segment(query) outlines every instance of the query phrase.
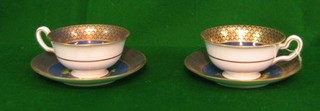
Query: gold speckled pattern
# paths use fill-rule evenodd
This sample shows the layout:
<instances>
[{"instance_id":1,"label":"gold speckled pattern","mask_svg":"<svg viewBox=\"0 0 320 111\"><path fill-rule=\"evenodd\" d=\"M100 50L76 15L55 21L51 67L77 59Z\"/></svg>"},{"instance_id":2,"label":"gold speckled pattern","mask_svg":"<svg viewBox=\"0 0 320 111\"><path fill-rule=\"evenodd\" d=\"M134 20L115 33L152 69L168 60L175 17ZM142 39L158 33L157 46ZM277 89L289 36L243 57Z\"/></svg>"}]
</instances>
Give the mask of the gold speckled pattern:
<instances>
[{"instance_id":1,"label":"gold speckled pattern","mask_svg":"<svg viewBox=\"0 0 320 111\"><path fill-rule=\"evenodd\" d=\"M111 25L93 24L85 24L83 25L76 25L60 28L49 33L48 36L49 39L54 42L65 43L69 43L73 42L82 41L94 40L107 42L109 43L124 40L128 37L129 33L129 31L121 27Z\"/></svg>"},{"instance_id":2,"label":"gold speckled pattern","mask_svg":"<svg viewBox=\"0 0 320 111\"><path fill-rule=\"evenodd\" d=\"M203 39L211 43L219 44L229 42L253 42L262 44L266 45L271 44L282 42L285 38L284 34L276 30L269 28L259 26L245 25L228 25L224 26L220 26L207 29L202 32L201 35Z\"/></svg>"}]
</instances>

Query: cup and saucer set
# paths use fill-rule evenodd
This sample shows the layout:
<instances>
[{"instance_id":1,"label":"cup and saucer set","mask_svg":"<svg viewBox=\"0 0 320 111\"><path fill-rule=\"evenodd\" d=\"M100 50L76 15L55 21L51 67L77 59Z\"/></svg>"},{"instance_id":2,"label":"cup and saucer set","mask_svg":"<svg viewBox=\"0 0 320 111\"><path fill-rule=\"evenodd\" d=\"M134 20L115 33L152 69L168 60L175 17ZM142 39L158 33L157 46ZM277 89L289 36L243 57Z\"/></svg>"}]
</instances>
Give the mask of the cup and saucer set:
<instances>
[{"instance_id":1,"label":"cup and saucer set","mask_svg":"<svg viewBox=\"0 0 320 111\"><path fill-rule=\"evenodd\" d=\"M58 81L71 86L87 87L98 86L108 84L132 74L142 68L146 62L146 58L144 54L137 50L128 48L124 48L125 42L129 35L129 31L121 27L112 25L92 24L85 24L83 25L79 25L69 26L50 31L50 29L44 26L38 28L36 32L36 37L39 44L46 52L38 55L32 59L31 64L34 71L47 78ZM52 47L47 46L43 40L42 41L41 33L45 33L48 39L51 41Z\"/></svg>"},{"instance_id":2,"label":"cup and saucer set","mask_svg":"<svg viewBox=\"0 0 320 111\"><path fill-rule=\"evenodd\" d=\"M199 76L224 86L238 88L255 88L262 87L267 85L287 78L298 72L302 68L300 53L302 49L303 43L300 37L292 35L287 38L280 32L274 29L259 26L247 25L228 25L210 28L203 31L201 35L205 43L206 50L194 52L185 58L184 64L190 71ZM46 52L40 54L33 58L31 62L31 66L35 72L45 77L71 86L88 87L98 86L108 84L134 73L143 67L146 62L146 58L144 54L137 50L128 48L124 48L126 38L129 36L129 31L121 27L112 25L92 24L86 24L82 25L76 25L64 27L51 31L45 26L39 27L36 32L36 37L39 44ZM41 37L41 33L45 33L48 39L51 41L52 47L47 46ZM287 49L294 40L297 44L296 49L292 51Z\"/></svg>"}]
</instances>

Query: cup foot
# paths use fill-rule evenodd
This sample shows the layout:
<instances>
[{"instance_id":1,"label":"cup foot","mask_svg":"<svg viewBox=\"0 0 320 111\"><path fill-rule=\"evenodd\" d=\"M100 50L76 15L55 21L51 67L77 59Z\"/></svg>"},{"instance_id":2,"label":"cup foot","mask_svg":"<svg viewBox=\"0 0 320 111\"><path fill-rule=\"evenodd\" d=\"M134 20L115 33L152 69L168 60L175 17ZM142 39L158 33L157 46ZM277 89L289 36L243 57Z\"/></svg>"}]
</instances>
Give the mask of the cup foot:
<instances>
[{"instance_id":1,"label":"cup foot","mask_svg":"<svg viewBox=\"0 0 320 111\"><path fill-rule=\"evenodd\" d=\"M260 77L262 75L258 72L243 73L241 72L234 72L224 71L222 74L225 78L233 80L247 81L254 80Z\"/></svg>"},{"instance_id":2,"label":"cup foot","mask_svg":"<svg viewBox=\"0 0 320 111\"><path fill-rule=\"evenodd\" d=\"M85 79L99 78L107 75L109 72L108 70L103 69L101 70L72 70L71 75L72 75L78 78Z\"/></svg>"}]
</instances>

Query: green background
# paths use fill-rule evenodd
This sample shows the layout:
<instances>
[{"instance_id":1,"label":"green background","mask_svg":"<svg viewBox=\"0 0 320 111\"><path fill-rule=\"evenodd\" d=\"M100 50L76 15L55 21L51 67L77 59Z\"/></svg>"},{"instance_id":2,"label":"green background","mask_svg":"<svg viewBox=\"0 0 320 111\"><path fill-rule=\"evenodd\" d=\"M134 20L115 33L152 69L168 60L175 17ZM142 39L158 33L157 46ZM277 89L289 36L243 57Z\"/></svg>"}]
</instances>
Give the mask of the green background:
<instances>
[{"instance_id":1,"label":"green background","mask_svg":"<svg viewBox=\"0 0 320 111\"><path fill-rule=\"evenodd\" d=\"M0 56L1 60L0 69L0 110L72 110L85 111L90 110L94 111L99 110L165 110L169 111L184 110L288 110L319 110L320 106L319 55L320 43L320 0L314 0L195 0L0 0ZM304 41L304 47L302 52L303 68L295 75L285 80L262 88L252 89L239 89L223 87L215 83L196 76L184 67L183 62L186 56L195 51L204 50L204 44L200 37L200 33L207 28L217 26L231 24L245 24L265 26L278 29L288 36L292 34L298 34ZM147 56L147 65L135 74L111 84L99 87L87 88L72 87L40 76L31 69L30 62L33 57L45 51L37 44L35 37L35 30L40 26L47 26L52 30L64 26L87 23L104 24L112 24L127 28L131 33L126 43L127 47L139 50Z\"/></svg>"}]
</instances>

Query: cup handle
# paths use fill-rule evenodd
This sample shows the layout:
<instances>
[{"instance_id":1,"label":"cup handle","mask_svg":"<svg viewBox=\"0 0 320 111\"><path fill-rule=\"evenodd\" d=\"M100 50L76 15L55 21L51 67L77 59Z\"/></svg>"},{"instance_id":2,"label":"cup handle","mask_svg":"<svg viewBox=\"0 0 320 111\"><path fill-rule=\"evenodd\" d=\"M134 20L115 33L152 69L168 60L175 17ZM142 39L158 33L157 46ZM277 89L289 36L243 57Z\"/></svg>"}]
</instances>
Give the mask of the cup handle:
<instances>
[{"instance_id":1,"label":"cup handle","mask_svg":"<svg viewBox=\"0 0 320 111\"><path fill-rule=\"evenodd\" d=\"M285 42L280 44L279 47L281 49L288 49L288 48L292 41L296 41L297 43L297 48L290 54L286 56L280 56L275 58L273 62L273 64L275 64L280 61L289 61L293 59L297 56L301 54L300 53L302 49L303 45L302 39L296 35L292 35L288 37Z\"/></svg>"},{"instance_id":2,"label":"cup handle","mask_svg":"<svg viewBox=\"0 0 320 111\"><path fill-rule=\"evenodd\" d=\"M49 28L45 26L43 26L39 27L36 31L36 38L38 42L43 49L48 52L54 52L54 49L46 45L41 36L42 31L43 32L47 35L46 36L50 33L50 29Z\"/></svg>"}]
</instances>

